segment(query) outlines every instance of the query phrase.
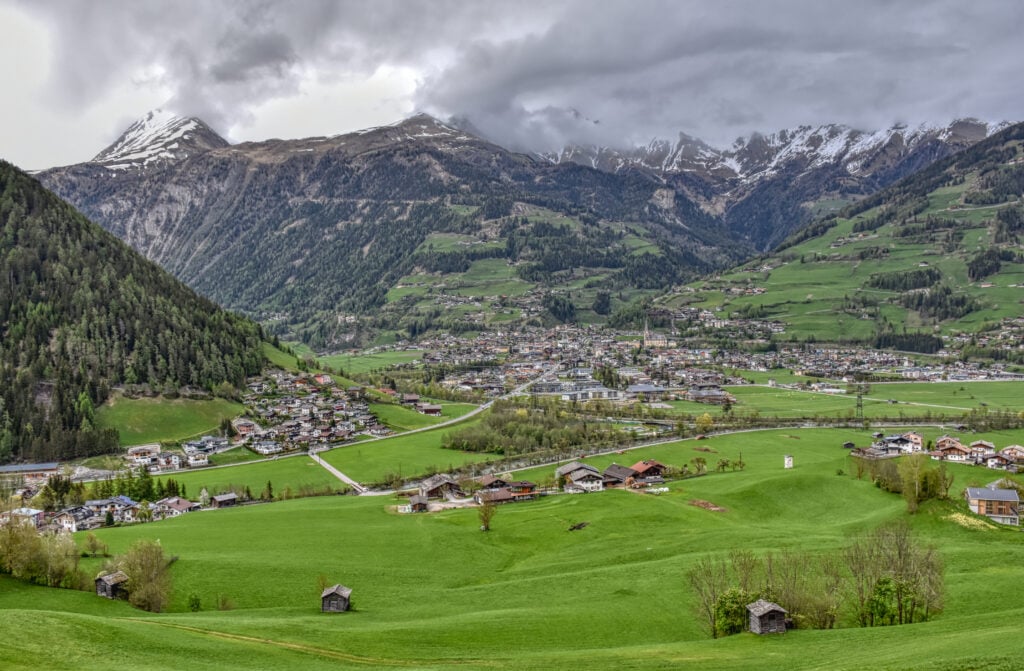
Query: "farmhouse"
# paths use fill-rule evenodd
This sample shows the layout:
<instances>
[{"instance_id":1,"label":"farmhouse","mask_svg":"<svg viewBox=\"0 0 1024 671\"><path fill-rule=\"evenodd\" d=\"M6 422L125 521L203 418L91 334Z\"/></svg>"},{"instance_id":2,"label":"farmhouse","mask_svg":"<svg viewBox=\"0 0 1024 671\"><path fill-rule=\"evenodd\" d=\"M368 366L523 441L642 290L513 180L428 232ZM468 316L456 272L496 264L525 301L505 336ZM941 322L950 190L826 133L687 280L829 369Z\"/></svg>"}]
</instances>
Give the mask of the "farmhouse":
<instances>
[{"instance_id":1,"label":"farmhouse","mask_svg":"<svg viewBox=\"0 0 1024 671\"><path fill-rule=\"evenodd\" d=\"M643 460L634 464L631 468L636 474L638 478L658 478L663 477L666 466L658 461L652 460Z\"/></svg>"},{"instance_id":2,"label":"farmhouse","mask_svg":"<svg viewBox=\"0 0 1024 671\"><path fill-rule=\"evenodd\" d=\"M603 475L603 483L605 487L610 486L623 485L631 478L635 478L637 474L632 468L613 463L604 470Z\"/></svg>"},{"instance_id":3,"label":"farmhouse","mask_svg":"<svg viewBox=\"0 0 1024 671\"><path fill-rule=\"evenodd\" d=\"M564 492L591 492L604 490L603 479L599 471L594 467L578 462L572 462L556 469L556 481L564 481Z\"/></svg>"},{"instance_id":4,"label":"farmhouse","mask_svg":"<svg viewBox=\"0 0 1024 671\"><path fill-rule=\"evenodd\" d=\"M450 476L445 474L437 474L428 478L421 483L419 489L420 495L427 498L440 498L450 496L462 495L462 492L456 480Z\"/></svg>"},{"instance_id":5,"label":"farmhouse","mask_svg":"<svg viewBox=\"0 0 1024 671\"><path fill-rule=\"evenodd\" d=\"M986 516L995 521L1003 524L1019 526L1019 518L1018 514L1019 498L1016 490L995 488L972 488L968 487L965 495L971 511L977 514Z\"/></svg>"},{"instance_id":6,"label":"farmhouse","mask_svg":"<svg viewBox=\"0 0 1024 671\"><path fill-rule=\"evenodd\" d=\"M774 603L760 599L746 606L749 614L749 630L754 634L785 633L786 629L785 620L786 610Z\"/></svg>"},{"instance_id":7,"label":"farmhouse","mask_svg":"<svg viewBox=\"0 0 1024 671\"><path fill-rule=\"evenodd\" d=\"M126 596L125 584L129 578L123 571L116 571L116 572L99 576L95 580L95 590L97 595L110 599L117 599Z\"/></svg>"},{"instance_id":8,"label":"farmhouse","mask_svg":"<svg viewBox=\"0 0 1024 671\"><path fill-rule=\"evenodd\" d=\"M177 497L167 497L156 502L157 511L162 518L175 517L190 512L196 511L200 509L200 504Z\"/></svg>"},{"instance_id":9,"label":"farmhouse","mask_svg":"<svg viewBox=\"0 0 1024 671\"><path fill-rule=\"evenodd\" d=\"M344 612L348 610L350 606L350 597L352 589L339 584L336 584L322 591L322 601L321 608L322 612Z\"/></svg>"},{"instance_id":10,"label":"farmhouse","mask_svg":"<svg viewBox=\"0 0 1024 671\"><path fill-rule=\"evenodd\" d=\"M83 506L78 506L65 509L56 515L53 520L54 525L58 530L70 533L74 533L81 530L95 528L102 524L102 520L93 514L93 512Z\"/></svg>"},{"instance_id":11,"label":"farmhouse","mask_svg":"<svg viewBox=\"0 0 1024 671\"><path fill-rule=\"evenodd\" d=\"M483 475L478 481L483 489L498 489L508 486L508 482L500 477L492 474Z\"/></svg>"},{"instance_id":12,"label":"farmhouse","mask_svg":"<svg viewBox=\"0 0 1024 671\"><path fill-rule=\"evenodd\" d=\"M931 453L933 459L943 460L957 462L968 462L971 458L970 450L957 441L946 444L944 447L939 447Z\"/></svg>"}]
</instances>

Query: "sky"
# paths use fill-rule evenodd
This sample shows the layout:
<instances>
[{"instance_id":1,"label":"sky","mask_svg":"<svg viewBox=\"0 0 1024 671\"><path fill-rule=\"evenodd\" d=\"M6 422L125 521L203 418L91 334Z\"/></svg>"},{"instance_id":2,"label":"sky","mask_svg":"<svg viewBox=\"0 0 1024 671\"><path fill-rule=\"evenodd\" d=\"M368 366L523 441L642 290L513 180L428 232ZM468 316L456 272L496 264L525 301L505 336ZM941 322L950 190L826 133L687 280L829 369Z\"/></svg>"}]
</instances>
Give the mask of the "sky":
<instances>
[{"instance_id":1,"label":"sky","mask_svg":"<svg viewBox=\"0 0 1024 671\"><path fill-rule=\"evenodd\" d=\"M1020 74L1024 59L1024 3L993 0L858 0L721 0L505 0L0 0L0 157L30 170L87 161L118 137L130 123L155 107L201 118L229 141L333 135L392 122L419 112L466 119L487 138L519 150L546 151L572 143L628 147L685 133L724 148L740 136L808 124L840 123L864 130L969 117L999 122L1024 120Z\"/></svg>"}]
</instances>

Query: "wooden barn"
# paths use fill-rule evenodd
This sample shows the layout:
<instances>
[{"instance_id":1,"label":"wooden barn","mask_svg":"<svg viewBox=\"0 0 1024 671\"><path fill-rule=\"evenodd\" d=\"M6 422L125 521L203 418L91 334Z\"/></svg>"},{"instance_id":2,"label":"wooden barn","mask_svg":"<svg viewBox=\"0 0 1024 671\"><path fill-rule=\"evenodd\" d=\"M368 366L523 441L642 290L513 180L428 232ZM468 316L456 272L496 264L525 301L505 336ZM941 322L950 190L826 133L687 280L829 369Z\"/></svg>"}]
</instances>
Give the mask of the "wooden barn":
<instances>
[{"instance_id":1,"label":"wooden barn","mask_svg":"<svg viewBox=\"0 0 1024 671\"><path fill-rule=\"evenodd\" d=\"M234 506L237 504L238 496L233 492L214 496L211 499L211 507L216 509Z\"/></svg>"},{"instance_id":2,"label":"wooden barn","mask_svg":"<svg viewBox=\"0 0 1024 671\"><path fill-rule=\"evenodd\" d=\"M785 619L787 611L775 603L760 599L747 605L749 616L749 630L756 634L785 633L786 629Z\"/></svg>"},{"instance_id":3,"label":"wooden barn","mask_svg":"<svg viewBox=\"0 0 1024 671\"><path fill-rule=\"evenodd\" d=\"M417 495L409 497L409 504L411 512L428 512L428 500L425 496Z\"/></svg>"},{"instance_id":4,"label":"wooden barn","mask_svg":"<svg viewBox=\"0 0 1024 671\"><path fill-rule=\"evenodd\" d=\"M336 584L322 591L322 612L344 612L350 609L350 597L352 589L339 584Z\"/></svg>"},{"instance_id":5,"label":"wooden barn","mask_svg":"<svg viewBox=\"0 0 1024 671\"><path fill-rule=\"evenodd\" d=\"M123 571L118 571L113 573L102 575L96 578L95 583L95 590L97 595L110 599L122 598L126 596L125 584L129 578Z\"/></svg>"}]
</instances>

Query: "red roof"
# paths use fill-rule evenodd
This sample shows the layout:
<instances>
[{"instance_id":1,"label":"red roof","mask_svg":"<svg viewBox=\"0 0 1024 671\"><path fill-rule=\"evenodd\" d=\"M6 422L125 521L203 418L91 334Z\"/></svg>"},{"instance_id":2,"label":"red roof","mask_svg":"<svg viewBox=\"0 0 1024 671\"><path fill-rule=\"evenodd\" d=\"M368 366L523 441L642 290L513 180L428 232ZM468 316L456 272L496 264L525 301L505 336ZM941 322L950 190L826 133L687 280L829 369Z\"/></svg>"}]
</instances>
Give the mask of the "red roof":
<instances>
[{"instance_id":1,"label":"red roof","mask_svg":"<svg viewBox=\"0 0 1024 671\"><path fill-rule=\"evenodd\" d=\"M653 468L665 469L665 465L655 460L642 460L633 465L631 469L637 472L638 475L642 475L647 471Z\"/></svg>"}]
</instances>

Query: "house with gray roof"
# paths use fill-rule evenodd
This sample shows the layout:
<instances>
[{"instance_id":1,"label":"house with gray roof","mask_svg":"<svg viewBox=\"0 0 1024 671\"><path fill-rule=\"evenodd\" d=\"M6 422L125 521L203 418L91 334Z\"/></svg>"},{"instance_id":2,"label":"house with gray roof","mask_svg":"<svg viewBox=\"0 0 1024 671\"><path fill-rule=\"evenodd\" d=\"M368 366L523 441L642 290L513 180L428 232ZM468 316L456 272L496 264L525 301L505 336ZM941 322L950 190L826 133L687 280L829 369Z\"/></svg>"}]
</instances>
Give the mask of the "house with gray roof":
<instances>
[{"instance_id":1,"label":"house with gray roof","mask_svg":"<svg viewBox=\"0 0 1024 671\"><path fill-rule=\"evenodd\" d=\"M562 482L564 491L574 493L600 491L604 490L603 477L597 469L589 465L574 461L556 469L556 481Z\"/></svg>"},{"instance_id":2,"label":"house with gray roof","mask_svg":"<svg viewBox=\"0 0 1024 671\"><path fill-rule=\"evenodd\" d=\"M991 487L977 488L968 487L965 496L971 511L977 514L986 516L996 522L1009 525L1019 526L1019 497L1016 490Z\"/></svg>"}]
</instances>

